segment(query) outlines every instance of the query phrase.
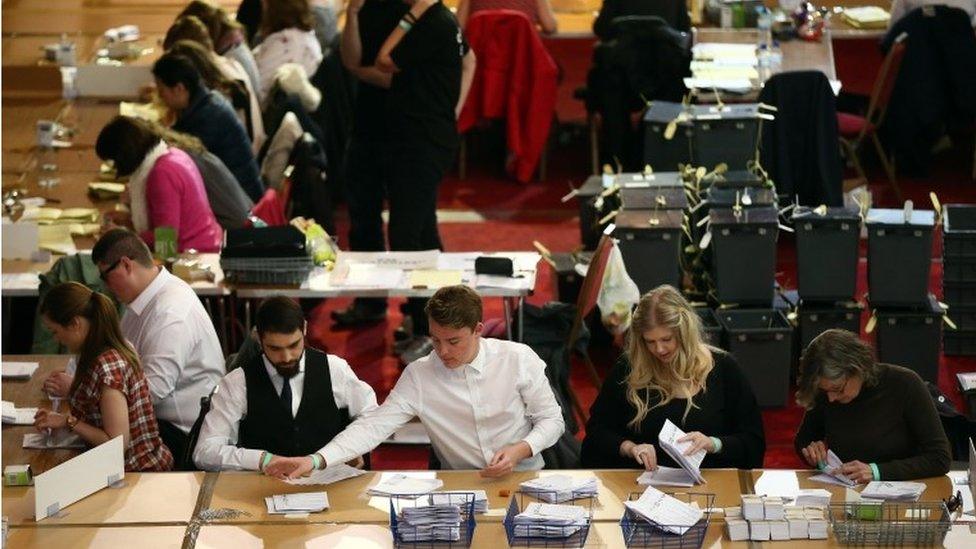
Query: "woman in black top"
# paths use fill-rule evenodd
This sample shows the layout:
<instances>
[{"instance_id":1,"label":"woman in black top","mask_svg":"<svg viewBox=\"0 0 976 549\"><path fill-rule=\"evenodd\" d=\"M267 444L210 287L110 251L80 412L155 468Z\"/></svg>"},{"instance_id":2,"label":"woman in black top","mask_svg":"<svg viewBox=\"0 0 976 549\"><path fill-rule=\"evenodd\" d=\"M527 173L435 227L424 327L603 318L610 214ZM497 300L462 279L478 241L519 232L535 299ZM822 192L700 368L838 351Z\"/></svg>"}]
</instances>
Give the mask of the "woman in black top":
<instances>
[{"instance_id":1,"label":"woman in black top","mask_svg":"<svg viewBox=\"0 0 976 549\"><path fill-rule=\"evenodd\" d=\"M634 319L629 331L625 352L606 379L592 408L582 449L582 464L588 468L626 468L640 466L653 471L659 464L675 467L676 463L656 446L659 433L667 418L688 434L684 439L692 442L691 454L703 448L708 452L701 467L757 468L762 466L765 446L762 418L751 387L732 356L703 342L699 317L675 288L665 285L654 289L643 297L634 313Z\"/></svg>"}]
</instances>

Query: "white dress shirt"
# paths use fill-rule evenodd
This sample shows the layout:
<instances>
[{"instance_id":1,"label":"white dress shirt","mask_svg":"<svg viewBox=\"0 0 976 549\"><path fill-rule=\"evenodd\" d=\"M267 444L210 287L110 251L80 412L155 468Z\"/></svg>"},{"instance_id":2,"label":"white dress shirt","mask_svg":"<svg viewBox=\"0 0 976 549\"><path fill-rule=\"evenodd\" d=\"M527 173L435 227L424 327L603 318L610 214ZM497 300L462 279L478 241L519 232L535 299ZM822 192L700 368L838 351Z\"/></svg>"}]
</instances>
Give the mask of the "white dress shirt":
<instances>
[{"instance_id":1,"label":"white dress shirt","mask_svg":"<svg viewBox=\"0 0 976 549\"><path fill-rule=\"evenodd\" d=\"M185 282L161 268L151 283L126 309L121 322L122 335L132 344L138 355L149 386L156 418L171 423L187 434L199 414L201 397L208 395L225 371L225 359L212 321L192 288Z\"/></svg>"},{"instance_id":2,"label":"white dress shirt","mask_svg":"<svg viewBox=\"0 0 976 549\"><path fill-rule=\"evenodd\" d=\"M541 469L544 463L540 452L556 443L565 428L561 411L545 375L545 363L525 344L493 339L480 339L478 354L471 363L452 369L446 367L435 352L410 364L405 370L384 403L371 413L355 421L320 451L327 464L345 462L374 448L414 417L418 417L428 432L435 452L444 467L450 469L484 469L498 449L523 440L531 447L532 456L515 465L517 470Z\"/></svg>"},{"instance_id":3,"label":"white dress shirt","mask_svg":"<svg viewBox=\"0 0 976 549\"><path fill-rule=\"evenodd\" d=\"M221 381L219 390L212 399L211 409L205 417L193 457L197 466L209 471L226 470L258 470L262 450L237 447L240 421L248 414L246 378L242 367L229 372ZM369 385L359 379L345 360L333 355L328 355L329 369L334 399L337 407L348 409L350 417L357 418L377 407L375 393ZM304 387L305 359L304 353L300 360L298 373L288 380L292 393L292 416L296 415L300 406ZM280 395L285 379L276 371L271 363L262 355L265 368L276 392Z\"/></svg>"}]
</instances>

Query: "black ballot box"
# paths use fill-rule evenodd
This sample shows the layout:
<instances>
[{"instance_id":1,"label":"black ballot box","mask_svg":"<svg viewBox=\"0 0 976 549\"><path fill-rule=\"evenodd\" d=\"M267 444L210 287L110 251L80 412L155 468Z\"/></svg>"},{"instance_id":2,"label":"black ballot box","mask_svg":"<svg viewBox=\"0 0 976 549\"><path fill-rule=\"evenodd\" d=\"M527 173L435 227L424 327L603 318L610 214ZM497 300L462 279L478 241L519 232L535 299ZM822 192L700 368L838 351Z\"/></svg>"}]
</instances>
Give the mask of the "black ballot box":
<instances>
[{"instance_id":1,"label":"black ballot box","mask_svg":"<svg viewBox=\"0 0 976 549\"><path fill-rule=\"evenodd\" d=\"M873 307L906 307L923 308L927 307L935 217L932 210L913 210L907 216L904 209L870 209L867 214L868 246L867 258L869 299Z\"/></svg>"},{"instance_id":2,"label":"black ballot box","mask_svg":"<svg viewBox=\"0 0 976 549\"><path fill-rule=\"evenodd\" d=\"M733 170L744 170L749 162L757 157L761 116L758 104L746 104L710 105L692 105L692 159L695 166L703 166L710 170L723 163Z\"/></svg>"},{"instance_id":3,"label":"black ballot box","mask_svg":"<svg viewBox=\"0 0 976 549\"><path fill-rule=\"evenodd\" d=\"M605 189L602 185L602 178L598 175L593 175L588 178L581 187L577 189L576 197L578 204L580 221L579 225L580 233L580 241L585 250L595 250L601 233L597 223L600 217L594 206L597 198Z\"/></svg>"},{"instance_id":4,"label":"black ballot box","mask_svg":"<svg viewBox=\"0 0 976 549\"><path fill-rule=\"evenodd\" d=\"M683 210L633 210L625 209L616 216L614 236L618 239L618 245L629 276L636 283L641 295L662 284L669 284L679 289L683 286L680 259L682 248L682 226L684 215Z\"/></svg>"},{"instance_id":5,"label":"black ballot box","mask_svg":"<svg viewBox=\"0 0 976 549\"><path fill-rule=\"evenodd\" d=\"M949 306L948 313L950 318L957 326L956 330L945 328L943 332L943 351L945 355L976 356L976 204L946 204L943 208L943 300Z\"/></svg>"},{"instance_id":6,"label":"black ballot box","mask_svg":"<svg viewBox=\"0 0 976 549\"><path fill-rule=\"evenodd\" d=\"M720 173L716 172L702 179L702 184L710 187L738 189L750 189L758 187L772 187L766 180L752 171L739 169L733 169Z\"/></svg>"},{"instance_id":7,"label":"black ballot box","mask_svg":"<svg viewBox=\"0 0 976 549\"><path fill-rule=\"evenodd\" d=\"M944 311L934 296L928 293L924 309L912 309L877 307L873 313L876 318L874 330L876 347L879 361L911 368L927 381L938 384L938 373Z\"/></svg>"},{"instance_id":8,"label":"black ballot box","mask_svg":"<svg viewBox=\"0 0 976 549\"><path fill-rule=\"evenodd\" d=\"M667 127L674 121L686 110L686 106L681 103L676 103L661 101L652 101L643 117L644 131L644 163L652 166L655 170L668 171L678 170L678 166L682 164L686 165L692 163L692 139L693 129L690 121L678 121L672 135L667 135Z\"/></svg>"},{"instance_id":9,"label":"black ballot box","mask_svg":"<svg viewBox=\"0 0 976 549\"><path fill-rule=\"evenodd\" d=\"M655 187L653 188L622 188L619 192L620 207L624 210L664 210L668 209L683 210L687 209L689 205L688 197L685 190L680 187Z\"/></svg>"},{"instance_id":10,"label":"black ballot box","mask_svg":"<svg viewBox=\"0 0 976 549\"><path fill-rule=\"evenodd\" d=\"M679 200L673 189L684 189L684 184L679 172L659 172L650 174L630 173L590 176L577 192L580 216L580 230L581 242L585 250L594 250L606 225L598 222L609 213L620 209L622 205L621 191L632 192L635 197L641 195L640 190L648 191L649 200L663 193L673 201Z\"/></svg>"},{"instance_id":11,"label":"black ballot box","mask_svg":"<svg viewBox=\"0 0 976 549\"><path fill-rule=\"evenodd\" d=\"M701 322L702 332L705 338L705 342L719 348L725 349L726 346L723 335L723 328L714 310L709 307L695 307L694 310Z\"/></svg>"},{"instance_id":12,"label":"black ballot box","mask_svg":"<svg viewBox=\"0 0 976 549\"><path fill-rule=\"evenodd\" d=\"M729 305L768 307L772 306L776 263L776 242L778 234L778 211L773 207L745 209L738 212L732 209L711 209L709 213L711 238L711 261L712 279L718 303Z\"/></svg>"},{"instance_id":13,"label":"black ballot box","mask_svg":"<svg viewBox=\"0 0 976 549\"><path fill-rule=\"evenodd\" d=\"M784 406L788 399L792 358L792 338L793 328L781 310L773 309L725 309L716 312L726 336L726 349L732 354L751 385L760 406L767 407L777 407Z\"/></svg>"},{"instance_id":14,"label":"black ballot box","mask_svg":"<svg viewBox=\"0 0 976 549\"><path fill-rule=\"evenodd\" d=\"M709 185L705 191L703 205L691 212L690 223L692 237L696 243L700 241L706 228L699 225L702 219L709 214L710 209L731 209L737 204L744 209L751 209L775 207L777 203L777 197L774 190L769 187L753 187L749 189L749 204L742 203L743 190L719 185Z\"/></svg>"},{"instance_id":15,"label":"black ballot box","mask_svg":"<svg viewBox=\"0 0 976 549\"><path fill-rule=\"evenodd\" d=\"M855 297L861 223L860 213L857 208L825 208L815 209L801 206L793 209L792 220L796 237L798 294L805 303L833 303L851 300Z\"/></svg>"}]
</instances>

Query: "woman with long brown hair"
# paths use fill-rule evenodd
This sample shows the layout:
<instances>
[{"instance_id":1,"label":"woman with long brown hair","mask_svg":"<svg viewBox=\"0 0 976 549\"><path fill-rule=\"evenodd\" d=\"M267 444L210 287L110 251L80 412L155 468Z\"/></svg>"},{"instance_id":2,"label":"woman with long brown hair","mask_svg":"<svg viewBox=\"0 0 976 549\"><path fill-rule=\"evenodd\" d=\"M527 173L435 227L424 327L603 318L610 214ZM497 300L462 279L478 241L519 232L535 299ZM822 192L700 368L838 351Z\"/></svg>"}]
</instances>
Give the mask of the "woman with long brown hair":
<instances>
[{"instance_id":1,"label":"woman with long brown hair","mask_svg":"<svg viewBox=\"0 0 976 549\"><path fill-rule=\"evenodd\" d=\"M314 75L323 57L322 50L314 31L314 23L309 0L262 0L263 7L261 30L264 40L253 50L259 74L261 94L266 98L273 86L278 68L287 63L294 63L301 66L310 80Z\"/></svg>"},{"instance_id":2,"label":"woman with long brown hair","mask_svg":"<svg viewBox=\"0 0 976 549\"><path fill-rule=\"evenodd\" d=\"M221 56L237 61L247 73L252 87L258 95L258 102L263 105L264 97L261 93L257 66L242 25L234 20L230 16L223 8L202 0L191 0L176 18L195 16L205 25L212 41L214 51Z\"/></svg>"},{"instance_id":3,"label":"woman with long brown hair","mask_svg":"<svg viewBox=\"0 0 976 549\"><path fill-rule=\"evenodd\" d=\"M675 288L664 284L645 294L635 310L624 353L611 371L592 407L582 451L582 462L585 467L601 468L642 467L652 471L660 464L676 467L674 461L656 447L659 433L667 419L687 433L682 442L690 442L689 454L703 449L707 452L701 467L753 468L762 466L765 447L762 419L752 388L732 356L705 343L699 318L687 301Z\"/></svg>"},{"instance_id":4,"label":"woman with long brown hair","mask_svg":"<svg viewBox=\"0 0 976 549\"><path fill-rule=\"evenodd\" d=\"M108 297L76 282L66 282L51 289L39 306L43 323L56 339L77 355L77 370L67 395L70 409L66 415L45 409L39 410L35 418L35 426L39 431L66 428L80 436L89 445L96 446L122 435L125 452L125 470L130 471L167 471L173 468L173 456L160 439L157 422L154 414L148 385L135 352L123 338L115 306Z\"/></svg>"}]
</instances>

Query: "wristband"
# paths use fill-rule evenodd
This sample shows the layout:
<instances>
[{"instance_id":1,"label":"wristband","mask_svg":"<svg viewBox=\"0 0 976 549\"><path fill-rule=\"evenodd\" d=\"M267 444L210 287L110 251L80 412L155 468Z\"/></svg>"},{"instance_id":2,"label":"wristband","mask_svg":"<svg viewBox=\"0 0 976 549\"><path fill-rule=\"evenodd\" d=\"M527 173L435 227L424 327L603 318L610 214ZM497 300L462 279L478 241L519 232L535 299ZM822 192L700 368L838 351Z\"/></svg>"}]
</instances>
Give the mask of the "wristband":
<instances>
[{"instance_id":1,"label":"wristband","mask_svg":"<svg viewBox=\"0 0 976 549\"><path fill-rule=\"evenodd\" d=\"M407 11L403 17L408 23L415 24L417 23L417 19L415 15L414 17L413 12Z\"/></svg>"},{"instance_id":2,"label":"wristband","mask_svg":"<svg viewBox=\"0 0 976 549\"><path fill-rule=\"evenodd\" d=\"M316 453L310 455L313 465L313 470L316 470L320 469L321 465L321 460L320 456Z\"/></svg>"},{"instance_id":3,"label":"wristband","mask_svg":"<svg viewBox=\"0 0 976 549\"><path fill-rule=\"evenodd\" d=\"M873 478L873 480L877 481L881 481L880 471L876 463L870 463L869 465L871 469Z\"/></svg>"},{"instance_id":4,"label":"wristband","mask_svg":"<svg viewBox=\"0 0 976 549\"><path fill-rule=\"evenodd\" d=\"M723 446L721 441L719 438L715 437L709 437L711 441L712 441L714 446L714 450L713 453L717 453L721 452Z\"/></svg>"},{"instance_id":5,"label":"wristband","mask_svg":"<svg viewBox=\"0 0 976 549\"><path fill-rule=\"evenodd\" d=\"M398 26L406 32L410 31L412 27L412 24L407 21L408 20L402 19L398 22Z\"/></svg>"},{"instance_id":6,"label":"wristband","mask_svg":"<svg viewBox=\"0 0 976 549\"><path fill-rule=\"evenodd\" d=\"M269 452L265 452L259 468L262 472L269 463L273 457L273 456L274 455Z\"/></svg>"}]
</instances>

